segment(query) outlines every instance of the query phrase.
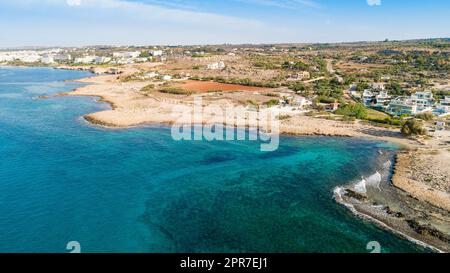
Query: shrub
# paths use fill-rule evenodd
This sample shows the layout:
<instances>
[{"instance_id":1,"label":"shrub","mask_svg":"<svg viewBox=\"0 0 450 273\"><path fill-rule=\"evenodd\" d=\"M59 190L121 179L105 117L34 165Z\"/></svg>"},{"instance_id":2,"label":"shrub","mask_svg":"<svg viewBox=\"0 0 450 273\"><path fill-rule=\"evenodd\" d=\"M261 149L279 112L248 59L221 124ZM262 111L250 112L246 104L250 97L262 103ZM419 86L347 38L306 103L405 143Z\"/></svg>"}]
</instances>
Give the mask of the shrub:
<instances>
[{"instance_id":1,"label":"shrub","mask_svg":"<svg viewBox=\"0 0 450 273\"><path fill-rule=\"evenodd\" d=\"M336 114L347 116L354 117L358 119L366 119L368 114L367 115L367 110L363 104L358 103L356 104L348 104L343 107L336 110Z\"/></svg>"},{"instance_id":2,"label":"shrub","mask_svg":"<svg viewBox=\"0 0 450 273\"><path fill-rule=\"evenodd\" d=\"M286 120L291 118L291 116L289 115L279 115L278 118L278 120L282 121L280 120Z\"/></svg>"},{"instance_id":3,"label":"shrub","mask_svg":"<svg viewBox=\"0 0 450 273\"><path fill-rule=\"evenodd\" d=\"M336 99L334 98L327 97L323 96L319 96L321 97L318 97L318 101L321 103L332 103L336 102Z\"/></svg>"},{"instance_id":4,"label":"shrub","mask_svg":"<svg viewBox=\"0 0 450 273\"><path fill-rule=\"evenodd\" d=\"M254 102L256 101L251 100L247 100L247 104L255 107L259 107L258 103Z\"/></svg>"},{"instance_id":5,"label":"shrub","mask_svg":"<svg viewBox=\"0 0 450 273\"><path fill-rule=\"evenodd\" d=\"M272 100L268 100L270 101L265 102L265 105L270 108L271 107L275 106L279 104L279 100L273 99Z\"/></svg>"},{"instance_id":6,"label":"shrub","mask_svg":"<svg viewBox=\"0 0 450 273\"><path fill-rule=\"evenodd\" d=\"M191 95L192 93L191 91L185 90L181 88L177 87L165 87L159 90L159 91L163 93L173 94L178 95Z\"/></svg>"},{"instance_id":7,"label":"shrub","mask_svg":"<svg viewBox=\"0 0 450 273\"><path fill-rule=\"evenodd\" d=\"M263 95L266 95L264 96L275 97L279 97L280 95L276 93L267 93Z\"/></svg>"},{"instance_id":8,"label":"shrub","mask_svg":"<svg viewBox=\"0 0 450 273\"><path fill-rule=\"evenodd\" d=\"M147 85L140 90L140 91L144 93L148 93L154 91L155 87L155 85L154 84L151 84Z\"/></svg>"},{"instance_id":9,"label":"shrub","mask_svg":"<svg viewBox=\"0 0 450 273\"><path fill-rule=\"evenodd\" d=\"M415 135L425 135L426 133L426 129L425 129L420 121L413 119L406 121L401 130L401 132L402 134L406 136Z\"/></svg>"},{"instance_id":10,"label":"shrub","mask_svg":"<svg viewBox=\"0 0 450 273\"><path fill-rule=\"evenodd\" d=\"M416 115L416 118L426 121L428 121L433 120L434 116L431 112L423 112L425 113L420 113Z\"/></svg>"},{"instance_id":11,"label":"shrub","mask_svg":"<svg viewBox=\"0 0 450 273\"><path fill-rule=\"evenodd\" d=\"M384 119L378 118L368 118L368 121L377 123L391 125L396 126L400 126L402 125L402 121L400 119L396 118L391 118L389 117Z\"/></svg>"}]
</instances>

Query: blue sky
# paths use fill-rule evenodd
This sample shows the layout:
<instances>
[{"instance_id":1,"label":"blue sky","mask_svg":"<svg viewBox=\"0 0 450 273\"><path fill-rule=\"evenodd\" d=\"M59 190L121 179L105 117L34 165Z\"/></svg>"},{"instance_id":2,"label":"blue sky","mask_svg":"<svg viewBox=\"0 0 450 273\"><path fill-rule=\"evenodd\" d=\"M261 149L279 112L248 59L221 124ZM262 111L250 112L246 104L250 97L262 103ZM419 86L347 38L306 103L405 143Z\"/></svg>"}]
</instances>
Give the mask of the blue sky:
<instances>
[{"instance_id":1,"label":"blue sky","mask_svg":"<svg viewBox=\"0 0 450 273\"><path fill-rule=\"evenodd\" d=\"M194 44L315 42L333 42L393 39L406 39L440 37L450 37L450 1L444 0L15 0L0 2L0 47L31 46L58 46L103 45Z\"/></svg>"}]
</instances>

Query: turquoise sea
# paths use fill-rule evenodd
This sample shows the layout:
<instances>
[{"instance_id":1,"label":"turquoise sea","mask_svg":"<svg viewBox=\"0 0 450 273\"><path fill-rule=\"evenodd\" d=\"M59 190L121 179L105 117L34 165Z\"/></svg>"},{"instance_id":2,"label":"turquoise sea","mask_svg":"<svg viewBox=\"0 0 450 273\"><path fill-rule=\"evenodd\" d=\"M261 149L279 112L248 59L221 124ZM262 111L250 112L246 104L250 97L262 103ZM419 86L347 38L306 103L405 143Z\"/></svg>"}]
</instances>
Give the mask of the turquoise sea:
<instances>
[{"instance_id":1,"label":"turquoise sea","mask_svg":"<svg viewBox=\"0 0 450 273\"><path fill-rule=\"evenodd\" d=\"M374 172L380 163L380 151L388 153L395 148L383 143L356 139L317 137L282 137L279 150L272 152L260 152L260 143L247 141L213 142L180 142L172 140L169 128L150 126L119 130L105 129L89 125L81 118L82 114L109 108L106 104L98 103L95 98L81 97L52 97L48 99L35 99L42 95L50 95L75 88L78 84L64 81L88 76L88 72L56 70L45 68L18 68L2 67L0 71L0 252L67 252L66 246L69 241L79 241L82 252L368 252L365 247L369 241L379 241L384 252L418 252L422 249L354 216L347 210L334 202L332 198L333 188Z\"/></svg>"}]
</instances>

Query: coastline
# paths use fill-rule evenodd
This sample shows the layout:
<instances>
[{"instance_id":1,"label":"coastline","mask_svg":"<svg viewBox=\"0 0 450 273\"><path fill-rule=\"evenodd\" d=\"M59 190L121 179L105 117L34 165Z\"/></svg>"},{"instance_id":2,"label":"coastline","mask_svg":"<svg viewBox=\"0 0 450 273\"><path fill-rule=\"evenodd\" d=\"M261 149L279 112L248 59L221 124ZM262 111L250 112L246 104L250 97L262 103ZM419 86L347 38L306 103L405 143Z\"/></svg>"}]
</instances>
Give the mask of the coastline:
<instances>
[{"instance_id":1,"label":"coastline","mask_svg":"<svg viewBox=\"0 0 450 273\"><path fill-rule=\"evenodd\" d=\"M111 110L85 114L84 119L89 123L110 128L126 128L150 124L161 124L170 125L176 123L191 122L191 120L183 120L177 119L170 115L172 109L175 105L191 102L184 96L181 101L176 97L165 96L161 97L145 96L137 92L146 84L141 82L133 83L119 83L115 76L105 75L76 80L88 85L60 95L65 96L90 96L100 98L99 102L105 102L111 106ZM304 115L292 117L282 121L280 127L280 133L285 135L302 136L323 136L346 137L357 137L390 142L401 146L402 150L397 153L401 154L406 150L419 148L424 145L413 140L403 138L399 133L389 129L375 127L359 123L348 124L337 121L310 117ZM419 234L407 234L399 228L393 227L390 223L374 217L370 212L355 208L354 204L345 201L341 195L340 200L336 200L336 192L334 192L336 202L346 207L356 215L372 222L381 227L422 246L438 252L449 252L450 248L444 250L439 246L420 238ZM392 176L392 186L409 194L420 200L427 200L421 195L422 191L410 192L413 190L397 181L404 181L403 177L408 170L409 164L396 161L394 165ZM222 123L212 118L208 118L208 123L213 124ZM449 208L445 203L442 207L448 212ZM223 124L229 126L237 126L241 124ZM346 189L348 185L337 188ZM437 205L429 201L432 206Z\"/></svg>"},{"instance_id":2,"label":"coastline","mask_svg":"<svg viewBox=\"0 0 450 273\"><path fill-rule=\"evenodd\" d=\"M425 242L408 235L398 229L394 228L389 225L384 221L379 220L374 217L372 217L369 213L361 211L355 208L355 206L350 202L345 202L342 196L344 193L346 187L340 186L333 189L333 197L336 202L341 205L345 207L352 212L355 216L373 223L381 228L386 230L422 247L426 248L438 253L447 253L445 251Z\"/></svg>"}]
</instances>

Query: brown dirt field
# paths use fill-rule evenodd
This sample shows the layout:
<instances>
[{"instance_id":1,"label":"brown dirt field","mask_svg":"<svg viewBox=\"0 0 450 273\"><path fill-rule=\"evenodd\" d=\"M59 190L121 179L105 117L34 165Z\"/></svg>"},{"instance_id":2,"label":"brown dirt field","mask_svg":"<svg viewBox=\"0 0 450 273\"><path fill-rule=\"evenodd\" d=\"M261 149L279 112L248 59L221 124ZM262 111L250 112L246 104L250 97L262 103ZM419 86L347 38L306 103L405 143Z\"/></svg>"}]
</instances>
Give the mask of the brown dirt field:
<instances>
[{"instance_id":1,"label":"brown dirt field","mask_svg":"<svg viewBox=\"0 0 450 273\"><path fill-rule=\"evenodd\" d=\"M379 64L362 64L350 62L346 63L342 62L340 62L335 66L338 68L342 70L348 71L350 70L369 69L385 68L389 65Z\"/></svg>"},{"instance_id":2,"label":"brown dirt field","mask_svg":"<svg viewBox=\"0 0 450 273\"><path fill-rule=\"evenodd\" d=\"M201 81L189 80L178 86L186 90L194 92L198 92L221 91L262 91L267 90L266 88L254 87L240 85L220 83L207 81Z\"/></svg>"}]
</instances>

